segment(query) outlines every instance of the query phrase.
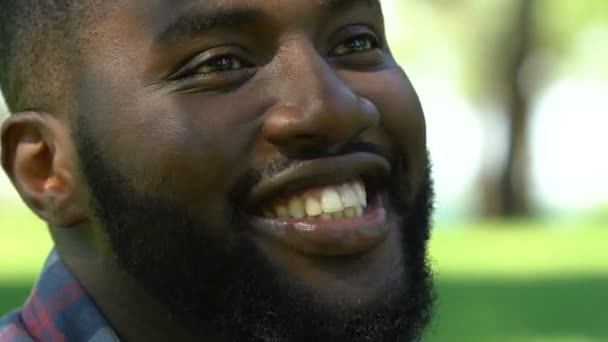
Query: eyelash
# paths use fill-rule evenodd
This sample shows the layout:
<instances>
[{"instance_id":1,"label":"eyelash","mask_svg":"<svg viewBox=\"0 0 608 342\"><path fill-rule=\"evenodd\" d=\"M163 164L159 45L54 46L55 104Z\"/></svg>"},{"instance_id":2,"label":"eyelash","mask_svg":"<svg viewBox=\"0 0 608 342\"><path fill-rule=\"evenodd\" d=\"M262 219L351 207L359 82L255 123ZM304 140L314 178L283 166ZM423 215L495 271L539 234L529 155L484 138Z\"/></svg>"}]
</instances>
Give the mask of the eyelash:
<instances>
[{"instance_id":1,"label":"eyelash","mask_svg":"<svg viewBox=\"0 0 608 342\"><path fill-rule=\"evenodd\" d=\"M211 57L204 61L194 68L194 74L203 75L207 75L226 72L236 71L245 68L254 66L252 64L233 54L227 53ZM381 48L381 43L375 35L368 33L364 33L355 35L342 42L333 48L329 53L329 57L340 57L349 55L366 53ZM224 70L208 71L201 72L200 70L210 66L213 68L212 64L228 59L231 59L234 63L230 65L239 65L236 68L230 67ZM346 46L347 49L356 49L356 46L347 47L347 45L356 41L359 40L366 40L367 44L363 51L339 52L335 52L338 48Z\"/></svg>"},{"instance_id":2,"label":"eyelash","mask_svg":"<svg viewBox=\"0 0 608 342\"><path fill-rule=\"evenodd\" d=\"M231 54L223 54L218 56L214 56L201 63L196 69L197 73L205 75L210 74L216 73L227 72L241 69L244 67L249 67L253 65L249 63L243 59ZM236 63L231 63L230 67L227 69L215 71L210 71L200 72L200 70L204 68L209 66L218 68L218 65L213 66L214 62L220 62L227 59L231 59L233 62L236 61ZM235 68L231 67L235 64L240 67Z\"/></svg>"},{"instance_id":3,"label":"eyelash","mask_svg":"<svg viewBox=\"0 0 608 342\"><path fill-rule=\"evenodd\" d=\"M381 44L379 40L375 35L368 33L362 33L364 34L359 34L349 38L336 46L331 50L330 55L336 57L354 54L361 53L365 53L380 48ZM356 41L358 40L366 40L370 45L363 51L358 51L342 53L338 53L334 52L340 47L345 46ZM349 48L358 48L352 46Z\"/></svg>"}]
</instances>

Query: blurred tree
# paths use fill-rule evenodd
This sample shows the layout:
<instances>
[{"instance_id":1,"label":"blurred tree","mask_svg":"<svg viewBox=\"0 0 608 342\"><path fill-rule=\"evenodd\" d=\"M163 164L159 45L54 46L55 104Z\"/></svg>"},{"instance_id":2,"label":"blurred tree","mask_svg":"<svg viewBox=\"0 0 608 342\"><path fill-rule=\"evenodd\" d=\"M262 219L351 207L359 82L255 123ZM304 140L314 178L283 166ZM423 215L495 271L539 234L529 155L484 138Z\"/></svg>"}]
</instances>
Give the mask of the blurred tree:
<instances>
[{"instance_id":1,"label":"blurred tree","mask_svg":"<svg viewBox=\"0 0 608 342\"><path fill-rule=\"evenodd\" d=\"M573 1L567 0L519 0L510 2L511 6L509 20L502 22L504 29L500 28L500 20L486 27L489 32L500 32L489 46L490 50L481 51L482 55L494 57L485 60L486 75L483 79L487 87L496 92L490 95L486 92L481 92L498 100L507 119L506 150L502 167L483 174L482 210L484 215L504 217L527 216L534 214L529 192L531 188L529 177L530 170L529 145L529 127L531 112L531 106L536 98L542 94L542 90L565 74L572 77L578 69L590 68L601 77L602 72L607 82L608 76L605 61L601 63L593 62L593 56L605 56L601 51L603 45L606 49L605 38L594 42L594 53L583 56L576 56L577 45L582 41L585 34L593 29L602 28L601 32L608 33L608 1L602 0Z\"/></svg>"},{"instance_id":2,"label":"blurred tree","mask_svg":"<svg viewBox=\"0 0 608 342\"><path fill-rule=\"evenodd\" d=\"M608 38L608 1L604 0L432 0L418 1L384 0L392 26L389 31L393 34L393 50L407 68L410 76L418 80L437 83L437 97L432 86L423 104L433 100L442 101L440 88L444 90L446 84L453 87L453 94L467 99L478 114L486 136L480 184L475 191L479 191L479 211L482 215L503 217L533 215L535 206L530 197L529 141L531 141L529 124L533 109L545 91L561 80L579 77L608 82Z\"/></svg>"},{"instance_id":3,"label":"blurred tree","mask_svg":"<svg viewBox=\"0 0 608 342\"><path fill-rule=\"evenodd\" d=\"M528 165L529 117L530 106L526 84L526 65L535 50L535 18L536 0L518 0L514 5L513 15L503 37L497 40L500 44L497 50L489 53L496 55L493 59L496 69L494 82L497 82L498 89L502 89L501 101L508 119L507 149L506 158L502 170L497 174L488 175L484 183L483 196L484 214L488 216L499 216L503 217L524 216L531 214L529 195Z\"/></svg>"}]
</instances>

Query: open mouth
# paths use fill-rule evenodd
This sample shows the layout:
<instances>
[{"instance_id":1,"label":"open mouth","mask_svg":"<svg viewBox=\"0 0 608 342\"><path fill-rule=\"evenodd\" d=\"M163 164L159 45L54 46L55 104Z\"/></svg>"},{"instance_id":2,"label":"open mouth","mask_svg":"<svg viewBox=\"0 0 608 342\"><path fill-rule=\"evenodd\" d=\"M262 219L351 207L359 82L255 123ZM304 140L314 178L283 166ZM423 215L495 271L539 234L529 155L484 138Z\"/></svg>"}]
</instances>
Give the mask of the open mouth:
<instances>
[{"instance_id":1,"label":"open mouth","mask_svg":"<svg viewBox=\"0 0 608 342\"><path fill-rule=\"evenodd\" d=\"M278 197L274 200L258 209L254 210L255 215L267 218L290 219L294 221L299 220L307 220L311 221L320 220L332 220L353 219L362 217L370 202L378 192L378 186L372 186L372 182L365 183L361 177L356 178L329 185L312 187L298 192Z\"/></svg>"},{"instance_id":2,"label":"open mouth","mask_svg":"<svg viewBox=\"0 0 608 342\"><path fill-rule=\"evenodd\" d=\"M388 231L384 201L384 185L389 172L388 162L383 158L368 154L363 153L353 155L306 162L296 169L287 171L262 184L255 191L247 210L253 226L264 235L286 244L308 254L331 256L359 253L369 250L383 240Z\"/></svg>"}]
</instances>

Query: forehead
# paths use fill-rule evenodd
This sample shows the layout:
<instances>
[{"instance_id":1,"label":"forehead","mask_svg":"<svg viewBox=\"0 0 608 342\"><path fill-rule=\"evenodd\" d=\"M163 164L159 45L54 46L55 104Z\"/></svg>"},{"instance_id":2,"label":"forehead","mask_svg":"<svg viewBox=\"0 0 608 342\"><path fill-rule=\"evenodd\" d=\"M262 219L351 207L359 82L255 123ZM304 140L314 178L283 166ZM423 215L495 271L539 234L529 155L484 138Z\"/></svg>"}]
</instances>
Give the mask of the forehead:
<instances>
[{"instance_id":1,"label":"forehead","mask_svg":"<svg viewBox=\"0 0 608 342\"><path fill-rule=\"evenodd\" d=\"M369 24L379 32L383 31L383 23L380 0L117 0L112 2L105 2L105 10L103 14L85 13L82 15L96 17L95 24L85 30L81 31L82 35L84 63L90 66L114 73L122 66L138 64L137 68L146 68L141 62L144 54L150 57L147 65L155 68L160 64L172 63L172 58L180 58L182 54L193 53L203 45L209 47L222 41L247 37L252 41L265 44L277 40L284 33L304 30L316 38L336 31L340 26L356 24Z\"/></svg>"},{"instance_id":2,"label":"forehead","mask_svg":"<svg viewBox=\"0 0 608 342\"><path fill-rule=\"evenodd\" d=\"M157 23L167 22L185 14L195 15L200 14L215 15L213 19L221 19L221 14L247 11L251 14L257 14L268 17L281 18L294 24L312 17L321 17L330 13L354 7L380 8L380 0L137 0L137 6L141 11L152 15Z\"/></svg>"},{"instance_id":3,"label":"forehead","mask_svg":"<svg viewBox=\"0 0 608 342\"><path fill-rule=\"evenodd\" d=\"M378 5L381 0L138 0L139 4L145 7L151 7L167 11L171 11L175 9L182 9L194 6L201 9L234 8L244 7L265 9L275 11L293 11L302 13L312 10L321 10L325 8L337 8L351 6L355 4Z\"/></svg>"},{"instance_id":4,"label":"forehead","mask_svg":"<svg viewBox=\"0 0 608 342\"><path fill-rule=\"evenodd\" d=\"M369 22L373 18L375 29L382 31L383 21L380 0L119 0L105 3L104 11L95 13L84 11L81 16L93 19L88 21L93 25L84 28L80 33L84 45L82 50L99 54L101 49L111 49L100 53L117 55L119 47L116 43L132 44L131 51L163 46L167 39L173 42L198 38L203 34L212 35L220 28L223 32L237 30L241 33L260 36L266 33L275 33L292 29L305 28L315 30L317 34L329 22L341 15L351 13L348 24L352 24L356 21ZM341 24L334 20L334 24Z\"/></svg>"}]
</instances>

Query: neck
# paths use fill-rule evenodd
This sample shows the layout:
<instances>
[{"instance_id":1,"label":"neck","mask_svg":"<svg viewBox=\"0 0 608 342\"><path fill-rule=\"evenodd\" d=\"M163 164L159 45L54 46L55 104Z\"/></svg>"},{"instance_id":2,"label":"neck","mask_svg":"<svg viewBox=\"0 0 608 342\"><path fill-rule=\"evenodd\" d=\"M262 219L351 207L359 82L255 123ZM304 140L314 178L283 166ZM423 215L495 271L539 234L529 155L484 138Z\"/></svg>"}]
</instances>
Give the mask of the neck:
<instances>
[{"instance_id":1,"label":"neck","mask_svg":"<svg viewBox=\"0 0 608 342\"><path fill-rule=\"evenodd\" d=\"M193 322L175 316L161 303L120 267L115 258L108 250L104 253L99 251L95 252L93 248L86 248L78 247L83 240L72 237L67 244L58 245L58 250L64 261L90 295L108 322L120 337L122 341L134 342L143 341L195 341L216 342L217 340L204 335Z\"/></svg>"}]
</instances>

